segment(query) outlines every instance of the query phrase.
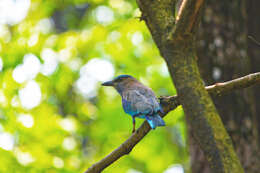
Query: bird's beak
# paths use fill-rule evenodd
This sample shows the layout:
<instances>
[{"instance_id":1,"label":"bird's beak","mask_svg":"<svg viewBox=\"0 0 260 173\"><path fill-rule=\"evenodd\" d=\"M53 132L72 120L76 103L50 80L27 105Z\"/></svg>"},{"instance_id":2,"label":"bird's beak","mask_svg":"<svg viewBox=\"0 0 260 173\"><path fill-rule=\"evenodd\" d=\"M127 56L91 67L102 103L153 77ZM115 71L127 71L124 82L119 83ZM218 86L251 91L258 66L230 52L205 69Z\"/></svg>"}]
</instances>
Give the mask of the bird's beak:
<instances>
[{"instance_id":1,"label":"bird's beak","mask_svg":"<svg viewBox=\"0 0 260 173\"><path fill-rule=\"evenodd\" d=\"M102 86L113 86L113 81L108 81L103 83L102 82Z\"/></svg>"}]
</instances>

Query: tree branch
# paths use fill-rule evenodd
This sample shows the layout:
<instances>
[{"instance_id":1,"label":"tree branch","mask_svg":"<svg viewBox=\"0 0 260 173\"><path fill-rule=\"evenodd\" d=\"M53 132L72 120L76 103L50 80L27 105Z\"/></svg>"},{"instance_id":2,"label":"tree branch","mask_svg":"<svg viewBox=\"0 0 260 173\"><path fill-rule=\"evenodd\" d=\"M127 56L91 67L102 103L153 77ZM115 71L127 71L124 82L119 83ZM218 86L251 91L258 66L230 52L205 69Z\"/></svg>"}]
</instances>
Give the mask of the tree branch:
<instances>
[{"instance_id":1,"label":"tree branch","mask_svg":"<svg viewBox=\"0 0 260 173\"><path fill-rule=\"evenodd\" d=\"M250 36L248 36L249 39L253 41L256 45L260 46L260 42L255 39L254 37Z\"/></svg>"},{"instance_id":2,"label":"tree branch","mask_svg":"<svg viewBox=\"0 0 260 173\"><path fill-rule=\"evenodd\" d=\"M98 173L102 171L104 169L123 156L130 153L135 146L151 129L147 122L145 121L138 129L135 133L131 135L128 139L117 148L104 158L98 162L92 165L85 173ZM249 87L255 84L260 83L260 72L256 73L250 74L249 75L229 81L221 83L216 83L216 84L205 87L206 90L213 96L222 95L228 92ZM175 109L181 103L179 103L177 95L174 96L162 97L159 98L159 99L164 111L164 114L160 115L163 117L167 115L167 113Z\"/></svg>"},{"instance_id":3,"label":"tree branch","mask_svg":"<svg viewBox=\"0 0 260 173\"><path fill-rule=\"evenodd\" d=\"M199 17L202 10L204 3L205 5L205 0L183 0L183 2L182 3L176 19L176 25L174 29L172 34L176 35L190 33L194 32L196 28L198 25L200 17Z\"/></svg>"}]
</instances>

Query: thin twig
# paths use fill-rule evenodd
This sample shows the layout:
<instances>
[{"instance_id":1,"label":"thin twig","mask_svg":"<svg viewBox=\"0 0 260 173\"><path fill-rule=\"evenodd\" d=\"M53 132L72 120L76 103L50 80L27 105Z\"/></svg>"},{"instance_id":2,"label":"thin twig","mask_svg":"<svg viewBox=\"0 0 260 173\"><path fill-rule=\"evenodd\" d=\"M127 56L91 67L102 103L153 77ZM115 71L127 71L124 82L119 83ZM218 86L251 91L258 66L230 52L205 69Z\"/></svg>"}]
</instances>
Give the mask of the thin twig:
<instances>
[{"instance_id":1,"label":"thin twig","mask_svg":"<svg viewBox=\"0 0 260 173\"><path fill-rule=\"evenodd\" d=\"M150 127L146 121L138 128L138 130L134 133L123 143L117 148L104 158L98 162L92 165L85 173L98 173L102 171L104 169L123 156L130 153L137 143L150 131ZM216 83L216 84L205 87L205 88L210 94L215 96L224 94L225 93L239 89L241 89L249 87L255 84L260 83L260 72L256 73L250 74L249 75L229 81L221 83ZM161 104L165 113L161 115L163 117L167 115L167 113L173 110L180 104L177 96L171 96L165 97L165 96L159 98Z\"/></svg>"},{"instance_id":2,"label":"thin twig","mask_svg":"<svg viewBox=\"0 0 260 173\"><path fill-rule=\"evenodd\" d=\"M252 36L248 36L249 39L253 41L256 45L260 46L260 42L258 41L254 38Z\"/></svg>"}]
</instances>

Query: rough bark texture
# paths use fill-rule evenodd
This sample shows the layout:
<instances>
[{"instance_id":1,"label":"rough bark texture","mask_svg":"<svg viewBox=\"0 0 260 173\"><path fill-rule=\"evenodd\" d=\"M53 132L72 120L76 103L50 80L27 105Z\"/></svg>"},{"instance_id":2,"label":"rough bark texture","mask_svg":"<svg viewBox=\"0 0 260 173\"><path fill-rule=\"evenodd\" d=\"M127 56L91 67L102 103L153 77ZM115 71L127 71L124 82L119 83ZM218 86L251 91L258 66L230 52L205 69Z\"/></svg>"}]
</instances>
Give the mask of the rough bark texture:
<instances>
[{"instance_id":1,"label":"rough bark texture","mask_svg":"<svg viewBox=\"0 0 260 173\"><path fill-rule=\"evenodd\" d=\"M138 4L142 12L147 25L162 55L166 61L172 78L178 93L179 100L182 105L187 118L187 122L189 127L190 136L192 135L203 151L211 167L212 172L244 172L235 153L230 139L223 125L212 101L204 88L202 79L201 79L197 65L195 47L195 33L199 22L200 16L204 2L203 0L184 0L182 4L174 27L171 26L174 19L174 17L169 9L171 4L169 0L160 1L146 0L137 0Z\"/></svg>"},{"instance_id":2,"label":"rough bark texture","mask_svg":"<svg viewBox=\"0 0 260 173\"><path fill-rule=\"evenodd\" d=\"M207 92L203 88L203 81L201 80L196 61L196 56L194 47L191 43L194 41L185 38L185 40L175 41L175 43L172 47L174 54L174 58L166 58L169 56L165 55L165 56L169 69L178 92L179 100L183 107L186 117L189 128L190 135L192 135L195 139L204 152L211 166L212 172L242 172L242 169L234 151L232 146L232 142L225 130L223 125L211 100Z\"/></svg>"},{"instance_id":3,"label":"rough bark texture","mask_svg":"<svg viewBox=\"0 0 260 173\"><path fill-rule=\"evenodd\" d=\"M260 6L260 1L256 0L252 0L248 2L247 3L247 9L248 13L247 18L247 26L248 30L247 31L249 36L251 36L257 40L258 44L248 41L248 46L247 50L248 56L250 59L251 64L251 68L250 71L253 72L259 71L260 67L260 44L259 46L260 38L260 21L258 20L260 15L260 11L258 7ZM253 87L254 106L255 114L254 122L255 126L255 134L258 152L258 159L256 159L256 163L259 163L260 163L260 112L260 85ZM258 166L257 170L260 170L260 165L258 164ZM254 19L256 20L251 20Z\"/></svg>"},{"instance_id":4,"label":"rough bark texture","mask_svg":"<svg viewBox=\"0 0 260 173\"><path fill-rule=\"evenodd\" d=\"M243 0L238 1L209 1L208 5L205 12L200 29L198 46L200 71L204 79L206 84L229 80L235 78L242 76L251 72L259 71L260 67L260 47L247 37L251 36L260 41L260 23L259 19L260 13L259 8L260 2L256 0L247 1ZM221 97L214 97L213 100L220 114L224 124L230 135L239 158L246 172L255 173L260 171L260 157L259 144L260 104L259 100L260 96L260 90L259 85L246 90L232 93ZM197 172L206 173L210 172L207 166L207 162L201 150L196 145L192 145L191 150L191 154L192 168L193 172ZM195 143L194 139L190 139L191 143Z\"/></svg>"}]
</instances>

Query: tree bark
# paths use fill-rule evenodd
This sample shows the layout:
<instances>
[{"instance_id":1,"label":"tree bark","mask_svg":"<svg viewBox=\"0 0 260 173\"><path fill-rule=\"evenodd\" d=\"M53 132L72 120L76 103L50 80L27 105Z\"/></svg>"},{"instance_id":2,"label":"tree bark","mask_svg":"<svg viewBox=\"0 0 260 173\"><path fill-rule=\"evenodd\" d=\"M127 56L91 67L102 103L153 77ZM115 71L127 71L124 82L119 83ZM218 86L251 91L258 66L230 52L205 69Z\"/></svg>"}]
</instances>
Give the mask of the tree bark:
<instances>
[{"instance_id":1,"label":"tree bark","mask_svg":"<svg viewBox=\"0 0 260 173\"><path fill-rule=\"evenodd\" d=\"M252 0L248 2L247 3L247 9L248 13L247 20L248 36L251 36L258 41L258 44L255 43L251 41L248 42L248 47L247 52L250 59L251 64L251 68L250 71L252 72L259 71L260 67L260 44L259 46L260 38L260 21L258 20L260 15L260 11L259 9L260 1L256 0ZM260 104L259 100L260 96L260 85L253 87L254 104L255 114L254 122L255 126L255 134L258 152L258 164L260 161L260 115ZM260 170L260 166L256 170Z\"/></svg>"},{"instance_id":2,"label":"tree bark","mask_svg":"<svg viewBox=\"0 0 260 173\"><path fill-rule=\"evenodd\" d=\"M168 0L161 1L143 0L137 0L138 4L143 14L143 17L151 33L153 38L166 62L177 91L180 102L184 110L189 128L190 136L192 135L203 151L210 165L212 172L243 172L243 170L233 148L231 140L223 125L212 101L205 89L197 67L195 45L195 35L197 27L199 23L200 15L205 2L202 0L184 0L180 8L175 24L172 22L175 21L174 14L170 9L174 9L172 1Z\"/></svg>"},{"instance_id":3,"label":"tree bark","mask_svg":"<svg viewBox=\"0 0 260 173\"><path fill-rule=\"evenodd\" d=\"M260 47L252 41L247 38L251 36L257 40L260 40L260 23L258 19L260 15L259 7L260 2L256 0L247 1L242 0L236 1L209 1L206 13L203 18L199 34L199 42L198 46L200 71L206 84L229 80L256 71L260 69ZM255 86L246 90L232 93L221 97L214 97L213 100L220 114L225 126L229 133L234 144L235 149L246 172L254 173L259 172L260 166L260 155L259 146L260 102L256 101L260 99L259 86ZM193 172L207 173L209 170L206 159L199 148L195 145L191 145L191 160ZM190 139L191 143L194 143L194 139Z\"/></svg>"}]
</instances>

